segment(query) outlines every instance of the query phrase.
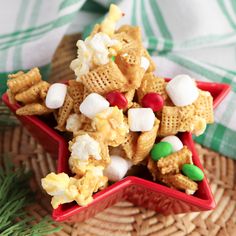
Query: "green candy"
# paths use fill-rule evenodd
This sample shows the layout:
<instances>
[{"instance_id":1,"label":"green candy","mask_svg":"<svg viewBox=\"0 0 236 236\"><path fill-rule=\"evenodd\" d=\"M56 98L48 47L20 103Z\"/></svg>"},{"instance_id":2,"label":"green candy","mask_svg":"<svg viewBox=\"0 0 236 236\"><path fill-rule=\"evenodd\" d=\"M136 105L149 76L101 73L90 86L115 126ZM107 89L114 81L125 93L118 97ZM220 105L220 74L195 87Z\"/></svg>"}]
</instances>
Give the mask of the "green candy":
<instances>
[{"instance_id":1,"label":"green candy","mask_svg":"<svg viewBox=\"0 0 236 236\"><path fill-rule=\"evenodd\" d=\"M191 180L196 181L202 181L204 177L204 174L202 170L198 167L192 164L185 164L182 166L182 170L183 174L190 178Z\"/></svg>"},{"instance_id":2,"label":"green candy","mask_svg":"<svg viewBox=\"0 0 236 236\"><path fill-rule=\"evenodd\" d=\"M114 63L115 60L115 56L112 56L111 59Z\"/></svg>"},{"instance_id":3,"label":"green candy","mask_svg":"<svg viewBox=\"0 0 236 236\"><path fill-rule=\"evenodd\" d=\"M151 158L155 161L157 161L164 157L165 157L171 154L173 150L172 145L170 143L166 142L161 142L157 144L156 144L153 145L152 149L150 155L151 153Z\"/></svg>"}]
</instances>

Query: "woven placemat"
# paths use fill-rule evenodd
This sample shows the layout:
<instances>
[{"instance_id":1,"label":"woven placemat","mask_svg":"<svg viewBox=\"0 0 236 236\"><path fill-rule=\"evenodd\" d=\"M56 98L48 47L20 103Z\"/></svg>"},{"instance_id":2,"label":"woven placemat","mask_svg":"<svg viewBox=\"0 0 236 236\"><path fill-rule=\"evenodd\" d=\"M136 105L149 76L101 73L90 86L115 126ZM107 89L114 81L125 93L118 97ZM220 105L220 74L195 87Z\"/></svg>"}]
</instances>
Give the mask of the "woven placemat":
<instances>
[{"instance_id":1,"label":"woven placemat","mask_svg":"<svg viewBox=\"0 0 236 236\"><path fill-rule=\"evenodd\" d=\"M216 201L217 206L215 210L206 212L175 215L165 217L158 213L135 206L128 202L121 202L111 207L82 223L62 223L63 229L59 232L52 235L65 236L81 236L114 236L125 236L146 235L154 236L176 235L174 236L190 235L194 236L203 235L211 236L216 235L225 235L227 236L236 235L236 187L235 180L236 166L234 161L202 147L200 145L196 145L199 156L203 165ZM51 214L50 198L42 191L40 184L40 179L48 173L56 170L56 160L52 159L32 137L27 132L23 127L19 126L2 129L0 133L0 150L1 154L7 154L13 157L15 165L25 166L28 169L33 171L32 188L38 191L38 198L36 203L28 209L28 214L40 219L45 216ZM72 35L64 38L55 54L52 66L52 72L50 77L50 81L67 80L73 78L73 74L69 68L70 61L75 58L76 54L75 44L80 35Z\"/></svg>"}]
</instances>

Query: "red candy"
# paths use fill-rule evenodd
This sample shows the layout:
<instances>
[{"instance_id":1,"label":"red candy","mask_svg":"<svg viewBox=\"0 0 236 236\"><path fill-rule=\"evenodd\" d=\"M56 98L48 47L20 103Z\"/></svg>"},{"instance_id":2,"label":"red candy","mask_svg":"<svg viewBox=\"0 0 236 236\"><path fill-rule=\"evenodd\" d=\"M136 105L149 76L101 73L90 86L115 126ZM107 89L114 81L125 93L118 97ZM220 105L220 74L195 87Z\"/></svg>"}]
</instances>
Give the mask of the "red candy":
<instances>
[{"instance_id":1,"label":"red candy","mask_svg":"<svg viewBox=\"0 0 236 236\"><path fill-rule=\"evenodd\" d=\"M112 91L114 92L110 92L106 94L106 98L108 102L109 102L111 106L116 106L120 109L125 109L127 107L128 103L128 102L125 96L121 92L117 91Z\"/></svg>"},{"instance_id":2,"label":"red candy","mask_svg":"<svg viewBox=\"0 0 236 236\"><path fill-rule=\"evenodd\" d=\"M146 108L151 108L154 112L159 111L163 108L164 102L164 101L161 95L157 93L153 92L149 93L145 94L145 95L142 99L142 106Z\"/></svg>"}]
</instances>

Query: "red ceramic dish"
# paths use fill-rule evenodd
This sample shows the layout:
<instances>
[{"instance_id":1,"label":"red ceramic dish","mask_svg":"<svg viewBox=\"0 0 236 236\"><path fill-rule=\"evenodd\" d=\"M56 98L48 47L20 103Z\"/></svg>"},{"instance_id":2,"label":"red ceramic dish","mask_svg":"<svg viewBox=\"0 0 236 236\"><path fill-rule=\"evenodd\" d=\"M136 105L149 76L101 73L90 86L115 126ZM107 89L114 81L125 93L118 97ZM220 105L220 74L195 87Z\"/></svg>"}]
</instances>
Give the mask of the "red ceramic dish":
<instances>
[{"instance_id":1,"label":"red ceramic dish","mask_svg":"<svg viewBox=\"0 0 236 236\"><path fill-rule=\"evenodd\" d=\"M94 199L92 203L84 207L79 206L75 203L66 204L60 205L57 209L53 210L53 219L57 221L68 221L75 222L82 221L90 217L121 200L127 200L139 206L160 212L166 215L188 212L211 210L216 206L209 186L206 177L199 185L199 189L192 197L184 193L153 182L142 178L132 176L128 176L122 180L93 195ZM57 172L69 172L68 163L69 154L68 145L64 138L51 127L39 118L35 116L16 116L28 130L39 142L54 158L58 158L58 163ZM225 96L229 93L230 89L229 85L225 84L202 82L197 82L198 87L203 90L208 91L211 93L214 99L214 109L218 106ZM184 144L192 151L194 164L203 169L194 146L191 134L189 133L181 133L180 137ZM7 96L5 93L2 98L4 102L14 113L19 106L10 104Z\"/></svg>"}]
</instances>

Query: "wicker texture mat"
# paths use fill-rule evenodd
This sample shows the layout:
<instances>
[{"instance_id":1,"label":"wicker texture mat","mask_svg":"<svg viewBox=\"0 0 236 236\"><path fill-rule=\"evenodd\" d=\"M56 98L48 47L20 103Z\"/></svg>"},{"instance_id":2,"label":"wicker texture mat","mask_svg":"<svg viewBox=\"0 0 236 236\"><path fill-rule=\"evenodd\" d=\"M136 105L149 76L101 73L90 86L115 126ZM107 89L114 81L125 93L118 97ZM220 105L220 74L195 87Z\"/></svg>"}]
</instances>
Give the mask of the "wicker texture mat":
<instances>
[{"instance_id":1,"label":"wicker texture mat","mask_svg":"<svg viewBox=\"0 0 236 236\"><path fill-rule=\"evenodd\" d=\"M177 236L188 235L196 236L201 235L206 235L210 236L217 235L236 235L236 187L235 180L236 166L234 161L209 150L203 148L199 145L196 145L198 152L211 186L217 205L215 211L201 212L169 216L165 217L155 212L134 206L128 202L121 202L113 206L98 214L94 217L82 223L62 223L63 229L54 235L67 236L69 235L74 236L79 235L88 236L113 236L158 235L162 236L169 235L173 235ZM12 128L7 128L0 132L0 150L1 154L7 154L13 157L16 165L23 165L34 172L34 177L32 180L32 188L38 191L38 198L36 203L28 209L29 215L32 215L39 219L51 213L50 198L41 191L40 183L40 179L48 173L56 170L56 161L51 158L49 154L45 153L41 146L29 135L23 127L19 126ZM73 78L73 75L68 67L71 60L76 56L75 43L80 35L74 35L69 37L65 37L55 55L52 67L51 81L66 80Z\"/></svg>"}]
</instances>

